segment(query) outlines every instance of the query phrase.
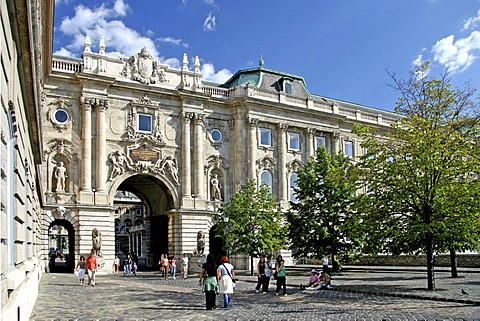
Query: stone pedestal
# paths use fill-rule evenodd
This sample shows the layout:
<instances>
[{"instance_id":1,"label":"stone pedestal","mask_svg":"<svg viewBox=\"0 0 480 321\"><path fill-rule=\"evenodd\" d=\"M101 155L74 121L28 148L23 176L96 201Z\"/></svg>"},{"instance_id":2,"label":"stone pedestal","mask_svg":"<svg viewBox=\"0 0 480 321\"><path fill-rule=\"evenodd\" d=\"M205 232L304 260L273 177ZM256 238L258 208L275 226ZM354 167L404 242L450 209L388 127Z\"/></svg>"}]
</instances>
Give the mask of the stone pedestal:
<instances>
[{"instance_id":1,"label":"stone pedestal","mask_svg":"<svg viewBox=\"0 0 480 321\"><path fill-rule=\"evenodd\" d=\"M202 264L203 265L206 261L206 255L192 255L189 259L189 263L188 274L194 274L198 275L201 271Z\"/></svg>"},{"instance_id":2,"label":"stone pedestal","mask_svg":"<svg viewBox=\"0 0 480 321\"><path fill-rule=\"evenodd\" d=\"M108 263L103 257L99 256L96 257L97 265L97 275L104 275L112 273L112 269L111 264L106 264Z\"/></svg>"}]
</instances>

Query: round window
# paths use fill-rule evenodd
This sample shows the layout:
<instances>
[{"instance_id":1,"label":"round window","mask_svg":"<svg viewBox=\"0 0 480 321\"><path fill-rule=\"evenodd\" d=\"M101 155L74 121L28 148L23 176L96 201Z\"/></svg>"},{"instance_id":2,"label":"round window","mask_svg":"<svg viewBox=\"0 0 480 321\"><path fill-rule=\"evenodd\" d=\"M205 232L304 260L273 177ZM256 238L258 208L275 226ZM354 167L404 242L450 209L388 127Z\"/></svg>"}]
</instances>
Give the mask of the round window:
<instances>
[{"instance_id":1,"label":"round window","mask_svg":"<svg viewBox=\"0 0 480 321\"><path fill-rule=\"evenodd\" d=\"M69 117L68 113L64 110L63 109L59 109L55 111L54 117L55 119L58 123L63 124L67 122Z\"/></svg>"},{"instance_id":2,"label":"round window","mask_svg":"<svg viewBox=\"0 0 480 321\"><path fill-rule=\"evenodd\" d=\"M211 131L211 135L214 142L220 142L222 139L222 135L221 131L217 129L214 129Z\"/></svg>"}]
</instances>

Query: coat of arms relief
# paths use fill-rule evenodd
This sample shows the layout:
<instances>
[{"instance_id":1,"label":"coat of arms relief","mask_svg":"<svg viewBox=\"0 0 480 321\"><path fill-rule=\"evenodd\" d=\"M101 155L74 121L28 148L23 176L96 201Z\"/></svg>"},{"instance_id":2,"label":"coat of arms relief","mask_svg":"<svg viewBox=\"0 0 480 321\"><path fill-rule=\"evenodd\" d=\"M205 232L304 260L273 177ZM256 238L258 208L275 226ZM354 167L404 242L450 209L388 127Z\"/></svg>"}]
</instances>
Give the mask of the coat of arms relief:
<instances>
[{"instance_id":1,"label":"coat of arms relief","mask_svg":"<svg viewBox=\"0 0 480 321\"><path fill-rule=\"evenodd\" d=\"M154 84L159 82L162 83L169 82L165 77L164 69L168 66L162 66L158 61L157 62L144 46L138 54L131 56L125 64L123 70L121 74L126 77L128 77L143 84Z\"/></svg>"}]
</instances>

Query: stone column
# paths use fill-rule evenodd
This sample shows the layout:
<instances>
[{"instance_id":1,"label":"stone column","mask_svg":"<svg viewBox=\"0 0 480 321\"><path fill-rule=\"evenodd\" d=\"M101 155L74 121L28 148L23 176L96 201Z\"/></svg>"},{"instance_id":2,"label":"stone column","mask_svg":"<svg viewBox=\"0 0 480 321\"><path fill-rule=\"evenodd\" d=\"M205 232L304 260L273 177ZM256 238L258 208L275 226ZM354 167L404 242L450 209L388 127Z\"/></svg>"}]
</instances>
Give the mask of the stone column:
<instances>
[{"instance_id":1,"label":"stone column","mask_svg":"<svg viewBox=\"0 0 480 321\"><path fill-rule=\"evenodd\" d=\"M98 100L96 107L97 122L96 126L97 130L96 149L96 188L97 192L106 192L106 187L107 172L106 163L106 111L108 108L108 100Z\"/></svg>"},{"instance_id":2,"label":"stone column","mask_svg":"<svg viewBox=\"0 0 480 321\"><path fill-rule=\"evenodd\" d=\"M333 138L333 139L332 154L338 154L340 151L340 132L336 131L338 132L334 132L332 136Z\"/></svg>"},{"instance_id":3,"label":"stone column","mask_svg":"<svg viewBox=\"0 0 480 321\"><path fill-rule=\"evenodd\" d=\"M83 111L82 138L83 147L82 164L82 181L81 190L90 192L92 189L92 185L91 181L92 177L91 170L92 164L91 160L92 154L91 146L92 144L91 140L92 134L91 121L92 101L82 96L80 104Z\"/></svg>"},{"instance_id":4,"label":"stone column","mask_svg":"<svg viewBox=\"0 0 480 321\"><path fill-rule=\"evenodd\" d=\"M204 115L196 113L194 121L194 176L194 192L196 200L205 200L205 196L204 187L205 183L204 164L204 137L203 133L204 123Z\"/></svg>"},{"instance_id":5,"label":"stone column","mask_svg":"<svg viewBox=\"0 0 480 321\"><path fill-rule=\"evenodd\" d=\"M250 179L257 180L256 173L256 168L255 170L256 163L257 137L257 130L258 118L250 118L247 122L249 126L248 139L248 151L249 153L247 162L248 166L248 178Z\"/></svg>"},{"instance_id":6,"label":"stone column","mask_svg":"<svg viewBox=\"0 0 480 321\"><path fill-rule=\"evenodd\" d=\"M311 157L315 154L315 129L313 128L307 128L306 131L306 155L307 159Z\"/></svg>"},{"instance_id":7,"label":"stone column","mask_svg":"<svg viewBox=\"0 0 480 321\"><path fill-rule=\"evenodd\" d=\"M182 178L182 191L183 197L191 197L192 190L191 187L191 121L193 117L193 113L185 112L182 116Z\"/></svg>"},{"instance_id":8,"label":"stone column","mask_svg":"<svg viewBox=\"0 0 480 321\"><path fill-rule=\"evenodd\" d=\"M288 200L287 194L288 188L287 189L286 155L287 151L286 150L287 147L286 142L286 137L288 128L288 124L283 123L279 124L278 137L278 172L279 198L280 202L287 202Z\"/></svg>"}]
</instances>

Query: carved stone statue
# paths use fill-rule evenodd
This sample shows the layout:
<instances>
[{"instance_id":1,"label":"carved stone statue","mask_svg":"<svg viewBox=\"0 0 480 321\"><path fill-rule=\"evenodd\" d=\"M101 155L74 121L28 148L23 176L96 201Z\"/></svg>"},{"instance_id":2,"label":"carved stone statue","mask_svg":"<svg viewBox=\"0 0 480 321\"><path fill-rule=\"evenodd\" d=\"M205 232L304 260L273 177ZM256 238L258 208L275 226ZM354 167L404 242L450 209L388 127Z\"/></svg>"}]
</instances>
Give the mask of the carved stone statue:
<instances>
[{"instance_id":1,"label":"carved stone statue","mask_svg":"<svg viewBox=\"0 0 480 321\"><path fill-rule=\"evenodd\" d=\"M62 191L62 192L65 191L65 186L67 174L66 176L66 167L65 169L64 164L61 160L56 167L55 170L54 174L56 182L56 190L57 192Z\"/></svg>"},{"instance_id":2,"label":"carved stone statue","mask_svg":"<svg viewBox=\"0 0 480 321\"><path fill-rule=\"evenodd\" d=\"M205 244L205 235L202 231L198 231L197 236L197 245L194 255L202 255L204 254Z\"/></svg>"},{"instance_id":3,"label":"carved stone statue","mask_svg":"<svg viewBox=\"0 0 480 321\"><path fill-rule=\"evenodd\" d=\"M123 174L125 171L125 167L126 167L130 170L132 169L125 155L122 151L118 150L118 151L112 153L109 158L112 165L111 170L110 176L110 180L112 180L116 177Z\"/></svg>"},{"instance_id":4,"label":"carved stone statue","mask_svg":"<svg viewBox=\"0 0 480 321\"><path fill-rule=\"evenodd\" d=\"M171 156L166 156L162 161L160 165L160 170L164 172L168 171L175 182L178 183L178 168L177 163L175 158Z\"/></svg>"},{"instance_id":5,"label":"carved stone statue","mask_svg":"<svg viewBox=\"0 0 480 321\"><path fill-rule=\"evenodd\" d=\"M101 256L101 249L102 241L101 234L95 227L92 231L92 253L96 256Z\"/></svg>"},{"instance_id":6,"label":"carved stone statue","mask_svg":"<svg viewBox=\"0 0 480 321\"><path fill-rule=\"evenodd\" d=\"M212 200L217 201L221 201L222 199L221 192L221 188L219 180L217 174L214 174L210 182L211 184L211 196Z\"/></svg>"}]
</instances>

